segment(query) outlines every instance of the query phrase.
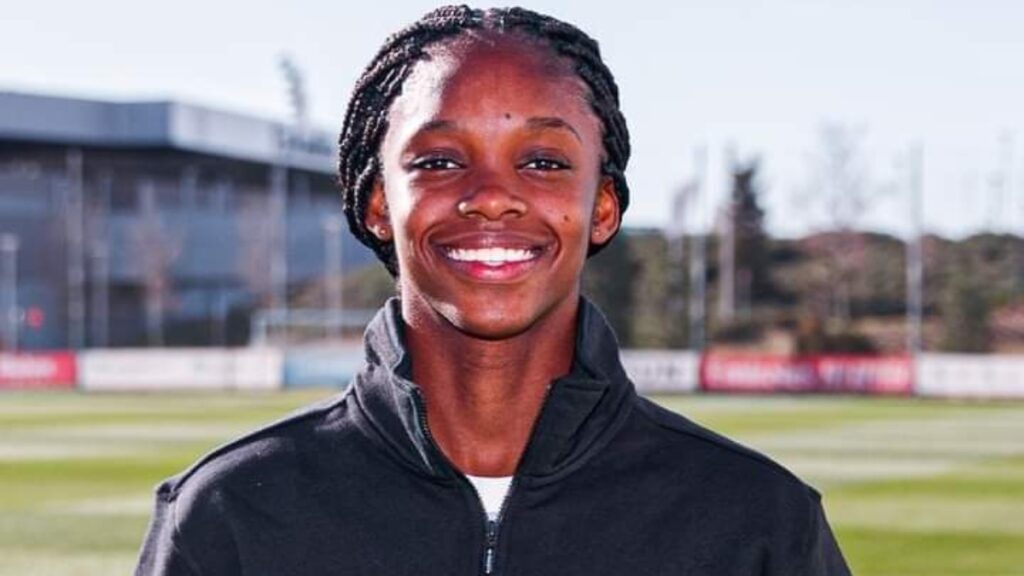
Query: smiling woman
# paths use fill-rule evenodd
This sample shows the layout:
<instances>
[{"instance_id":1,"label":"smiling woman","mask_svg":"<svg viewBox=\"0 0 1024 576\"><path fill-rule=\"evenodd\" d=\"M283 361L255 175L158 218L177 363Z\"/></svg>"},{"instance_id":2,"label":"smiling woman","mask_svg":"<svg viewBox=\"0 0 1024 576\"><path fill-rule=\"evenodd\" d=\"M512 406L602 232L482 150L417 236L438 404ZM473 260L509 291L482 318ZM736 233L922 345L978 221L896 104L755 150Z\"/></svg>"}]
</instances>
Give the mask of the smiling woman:
<instances>
[{"instance_id":1,"label":"smiling woman","mask_svg":"<svg viewBox=\"0 0 1024 576\"><path fill-rule=\"evenodd\" d=\"M225 446L162 486L136 574L581 574L848 575L823 513L818 494L777 464L638 397L619 361L617 341L601 314L579 292L584 261L614 237L629 199L624 173L630 144L614 81L593 40L569 24L522 9L480 10L451 6L434 11L388 40L357 85L341 132L339 178L350 226L397 278L399 291L366 330L367 364L344 395Z\"/></svg>"}]
</instances>

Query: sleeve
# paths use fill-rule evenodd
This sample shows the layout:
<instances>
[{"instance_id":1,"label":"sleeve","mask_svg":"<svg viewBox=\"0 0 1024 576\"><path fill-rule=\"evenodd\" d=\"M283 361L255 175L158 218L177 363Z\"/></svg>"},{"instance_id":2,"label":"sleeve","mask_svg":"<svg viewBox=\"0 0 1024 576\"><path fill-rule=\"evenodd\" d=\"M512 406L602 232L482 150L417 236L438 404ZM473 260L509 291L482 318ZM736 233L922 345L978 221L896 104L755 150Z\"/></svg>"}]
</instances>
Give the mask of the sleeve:
<instances>
[{"instance_id":1,"label":"sleeve","mask_svg":"<svg viewBox=\"0 0 1024 576\"><path fill-rule=\"evenodd\" d=\"M763 576L851 576L850 571L825 516L820 494L811 487L801 484L798 491L786 490L776 509L770 539L770 548L765 555L760 572Z\"/></svg>"},{"instance_id":2,"label":"sleeve","mask_svg":"<svg viewBox=\"0 0 1024 576\"><path fill-rule=\"evenodd\" d=\"M135 576L200 576L200 571L194 562L180 545L175 509L176 501L170 494L169 484L165 483L157 491L154 512L141 548L139 559L135 571Z\"/></svg>"},{"instance_id":3,"label":"sleeve","mask_svg":"<svg viewBox=\"0 0 1024 576\"><path fill-rule=\"evenodd\" d=\"M808 543L802 560L805 565L803 569L795 572L809 576L851 576L851 573L826 518L819 494L812 490L812 505L810 527L807 539Z\"/></svg>"}]
</instances>

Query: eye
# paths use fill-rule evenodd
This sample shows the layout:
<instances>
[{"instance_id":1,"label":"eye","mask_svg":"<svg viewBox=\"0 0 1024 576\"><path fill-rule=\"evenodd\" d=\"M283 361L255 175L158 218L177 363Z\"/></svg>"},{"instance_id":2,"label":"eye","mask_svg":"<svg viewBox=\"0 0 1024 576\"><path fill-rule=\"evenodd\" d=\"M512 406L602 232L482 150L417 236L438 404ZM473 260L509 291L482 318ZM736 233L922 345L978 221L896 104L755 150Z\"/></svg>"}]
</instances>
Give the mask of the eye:
<instances>
[{"instance_id":1,"label":"eye","mask_svg":"<svg viewBox=\"0 0 1024 576\"><path fill-rule=\"evenodd\" d=\"M454 170L462 168L462 164L448 157L434 156L414 160L411 164L412 168L419 170L432 171Z\"/></svg>"},{"instance_id":2,"label":"eye","mask_svg":"<svg viewBox=\"0 0 1024 576\"><path fill-rule=\"evenodd\" d=\"M529 170L548 171L557 171L570 169L571 167L567 162L553 158L543 157L536 157L528 160L521 165L520 168Z\"/></svg>"}]
</instances>

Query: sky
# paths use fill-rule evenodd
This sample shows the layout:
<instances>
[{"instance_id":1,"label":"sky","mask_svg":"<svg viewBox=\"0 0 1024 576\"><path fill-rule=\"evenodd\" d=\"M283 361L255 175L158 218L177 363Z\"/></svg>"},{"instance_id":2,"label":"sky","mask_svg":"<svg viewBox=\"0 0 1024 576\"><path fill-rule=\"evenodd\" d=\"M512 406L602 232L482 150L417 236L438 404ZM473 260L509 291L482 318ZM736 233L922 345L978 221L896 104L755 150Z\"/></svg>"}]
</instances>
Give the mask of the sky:
<instances>
[{"instance_id":1,"label":"sky","mask_svg":"<svg viewBox=\"0 0 1024 576\"><path fill-rule=\"evenodd\" d=\"M665 1L593 2L537 0L520 5L570 21L597 39L621 89L622 107L632 133L633 155L627 174L634 198L625 225L666 226L674 194L695 176L697 149L707 149L707 195L703 210L690 209L687 227L709 221L727 190L729 159L760 158L762 199L769 229L776 235L794 236L830 227L826 201L814 175L823 149L821 126L839 125L855 136L868 203L853 225L903 236L911 232L908 149L923 148L923 229L956 238L981 230L1024 232L1024 3L1013 0L881 0ZM278 119L288 118L289 106L278 60L287 53L305 73L312 123L336 131L355 80L388 35L437 5L414 0L361 2L177 0L173 2L110 0L11 0L0 13L0 89L121 100L175 99Z\"/></svg>"}]
</instances>

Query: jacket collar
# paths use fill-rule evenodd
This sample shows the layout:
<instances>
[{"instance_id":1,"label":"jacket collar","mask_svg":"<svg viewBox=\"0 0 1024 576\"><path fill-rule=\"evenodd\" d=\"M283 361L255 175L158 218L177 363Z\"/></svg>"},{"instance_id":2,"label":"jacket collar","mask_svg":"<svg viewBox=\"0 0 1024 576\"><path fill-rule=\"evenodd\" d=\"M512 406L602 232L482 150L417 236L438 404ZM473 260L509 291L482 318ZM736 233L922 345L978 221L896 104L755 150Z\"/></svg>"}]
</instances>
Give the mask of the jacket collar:
<instances>
[{"instance_id":1,"label":"jacket collar","mask_svg":"<svg viewBox=\"0 0 1024 576\"><path fill-rule=\"evenodd\" d=\"M554 479L576 468L608 441L627 414L634 391L620 363L618 345L612 330L599 310L585 298L581 298L578 313L574 360L569 374L553 381L518 468L517 476L538 479ZM404 327L399 299L391 298L368 325L364 338L367 366L356 379L353 392L375 433L406 464L432 477L449 478L458 474L431 439L421 391L411 380L411 360L404 344Z\"/></svg>"}]
</instances>

